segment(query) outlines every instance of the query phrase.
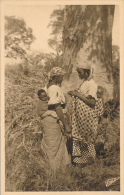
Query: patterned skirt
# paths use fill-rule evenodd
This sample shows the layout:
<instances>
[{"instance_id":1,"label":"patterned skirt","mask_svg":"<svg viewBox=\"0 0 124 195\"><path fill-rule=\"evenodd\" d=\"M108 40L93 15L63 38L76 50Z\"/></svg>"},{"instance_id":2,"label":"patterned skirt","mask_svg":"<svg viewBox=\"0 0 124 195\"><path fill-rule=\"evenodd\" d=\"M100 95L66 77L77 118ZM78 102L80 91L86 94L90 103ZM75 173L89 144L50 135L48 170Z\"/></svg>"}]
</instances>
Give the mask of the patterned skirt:
<instances>
[{"instance_id":1,"label":"patterned skirt","mask_svg":"<svg viewBox=\"0 0 124 195\"><path fill-rule=\"evenodd\" d=\"M90 158L91 158L95 159L96 153L94 145L96 136L97 134L98 116L98 109L96 109L97 107L100 108L98 105L98 103L101 105L101 106L101 113L99 108L99 112L99 116L102 112L103 110L102 104L100 102L97 102L97 106L96 104L95 109L91 108L78 98L74 98L76 99L73 99L72 110L72 129L73 147L72 151L73 161L75 163L81 163L79 164L87 163Z\"/></svg>"}]
</instances>

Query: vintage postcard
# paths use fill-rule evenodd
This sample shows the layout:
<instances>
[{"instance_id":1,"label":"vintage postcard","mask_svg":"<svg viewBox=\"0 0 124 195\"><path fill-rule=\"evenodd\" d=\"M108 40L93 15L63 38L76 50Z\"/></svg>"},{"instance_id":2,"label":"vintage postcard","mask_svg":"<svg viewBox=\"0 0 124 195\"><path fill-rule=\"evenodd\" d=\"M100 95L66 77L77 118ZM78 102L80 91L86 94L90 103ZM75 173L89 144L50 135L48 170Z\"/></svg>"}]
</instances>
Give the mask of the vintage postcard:
<instances>
[{"instance_id":1,"label":"vintage postcard","mask_svg":"<svg viewBox=\"0 0 124 195\"><path fill-rule=\"evenodd\" d=\"M124 59L123 55L124 51L124 0L106 1L99 0L91 1L80 0L76 1L40 0L9 1L3 0L0 2L1 20L1 48L1 66L0 70L1 76L1 195L18 194L75 194L101 194L124 195L124 154L123 150L124 146L124 66L123 67Z\"/></svg>"}]
</instances>

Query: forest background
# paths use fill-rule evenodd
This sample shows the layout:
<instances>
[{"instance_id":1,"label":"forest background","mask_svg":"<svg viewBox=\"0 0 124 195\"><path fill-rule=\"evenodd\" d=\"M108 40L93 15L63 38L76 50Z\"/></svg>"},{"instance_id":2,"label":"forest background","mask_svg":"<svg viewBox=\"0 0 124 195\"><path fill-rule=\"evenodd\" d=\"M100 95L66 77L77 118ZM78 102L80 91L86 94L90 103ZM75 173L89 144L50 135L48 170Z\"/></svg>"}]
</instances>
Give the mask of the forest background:
<instances>
[{"instance_id":1,"label":"forest background","mask_svg":"<svg viewBox=\"0 0 124 195\"><path fill-rule=\"evenodd\" d=\"M6 191L97 191L120 190L119 177L120 179L120 106L119 75L120 68L119 45L113 45L109 50L111 54L110 72L115 80L112 81L114 97L106 100L104 116L105 116L105 124L99 124L98 135L96 142L97 156L96 161L83 168L72 166L71 174L64 175L60 172L57 177L53 179L49 174L48 164L45 160L42 152L40 148L40 144L42 137L42 130L40 126L40 120L36 114L37 91L44 86L47 81L47 72L53 67L58 65L66 70L67 74L63 86L64 89L68 82L68 87L66 91L73 87L75 89L79 82L77 79L76 85L73 79L74 77L72 64L67 64L63 62L67 57L67 49L69 44L70 52L75 51L75 57L80 49L80 48L75 47L76 51L72 49L76 46L75 39L72 45L70 41L65 41L67 33L64 32L64 27L69 19L69 15L65 14L68 20L64 21L65 12L69 11L70 19L77 8L78 12L78 16L75 15L77 22L82 17L83 13L88 13L92 9L96 10L97 6L93 7L86 6L86 10L82 11L81 6L67 6L63 7L59 6L52 11L48 27L51 28L51 36L48 40L48 44L53 49L47 53L36 50L32 51L31 46L36 39L33 33L32 28L28 27L24 19L16 16L5 16L5 81L5 161ZM78 42L82 36L82 31L86 26L86 21L84 18L84 22L77 37ZM113 179L114 177L118 180L113 183L115 184L107 185L108 179ZM108 7L103 6L103 10L107 10ZM72 25L72 29L79 28ZM71 42L74 36L70 36ZM110 15L105 15L107 19ZM115 6L111 9L115 10Z\"/></svg>"}]
</instances>

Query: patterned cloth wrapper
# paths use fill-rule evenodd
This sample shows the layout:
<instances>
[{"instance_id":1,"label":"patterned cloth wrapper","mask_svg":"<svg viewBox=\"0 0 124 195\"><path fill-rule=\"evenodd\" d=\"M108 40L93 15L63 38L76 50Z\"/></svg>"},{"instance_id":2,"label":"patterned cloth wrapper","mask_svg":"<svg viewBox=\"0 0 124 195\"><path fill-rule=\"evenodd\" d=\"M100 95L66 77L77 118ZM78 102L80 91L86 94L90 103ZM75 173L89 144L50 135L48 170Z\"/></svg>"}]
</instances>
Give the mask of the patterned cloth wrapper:
<instances>
[{"instance_id":1,"label":"patterned cloth wrapper","mask_svg":"<svg viewBox=\"0 0 124 195\"><path fill-rule=\"evenodd\" d=\"M49 115L49 116L46 117L42 119L41 124L42 122L43 132L43 137L41 145L41 147L44 152L48 158L49 160L50 166L52 171L55 172L61 168L66 166L66 165L70 164L70 157L67 150L65 136L63 135L64 129L62 122L57 118L55 118ZM54 106L54 105L59 103L62 106L66 105L65 104L65 97L63 92L61 88L57 85L52 85L48 88L47 92L48 98L49 96L48 106ZM49 110L50 113L50 111L56 114L55 110L53 109L54 110ZM64 114L66 110L62 109L62 110Z\"/></svg>"},{"instance_id":2,"label":"patterned cloth wrapper","mask_svg":"<svg viewBox=\"0 0 124 195\"><path fill-rule=\"evenodd\" d=\"M50 165L51 171L55 173L55 172L61 168L63 168L67 165L70 164L70 157L68 153L66 145L64 136L63 136L59 125L56 119L50 116L48 116L41 121L41 122L43 129L43 137L41 143L41 148L44 153L48 159L48 161Z\"/></svg>"},{"instance_id":3,"label":"patterned cloth wrapper","mask_svg":"<svg viewBox=\"0 0 124 195\"><path fill-rule=\"evenodd\" d=\"M84 160L81 160L81 163L84 163L88 157L92 156L94 159L95 155L95 151L94 144L97 133L98 117L99 116L103 114L103 106L101 98L100 100L99 98L96 102L95 108L94 109L85 104L85 103L78 98L76 97L77 98L73 98L72 105L73 110L72 115L72 129L73 145L73 149L72 156L79 156ZM76 161L77 163L77 160Z\"/></svg>"}]
</instances>

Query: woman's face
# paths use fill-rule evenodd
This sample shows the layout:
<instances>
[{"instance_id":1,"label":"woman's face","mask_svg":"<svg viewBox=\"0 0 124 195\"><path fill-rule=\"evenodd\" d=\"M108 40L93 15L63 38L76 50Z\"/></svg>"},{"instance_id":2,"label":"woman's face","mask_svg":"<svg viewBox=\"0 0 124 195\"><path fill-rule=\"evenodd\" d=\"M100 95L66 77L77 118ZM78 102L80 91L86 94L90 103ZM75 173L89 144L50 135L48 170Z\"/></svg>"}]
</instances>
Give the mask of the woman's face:
<instances>
[{"instance_id":1,"label":"woman's face","mask_svg":"<svg viewBox=\"0 0 124 195\"><path fill-rule=\"evenodd\" d=\"M77 72L80 79L84 79L85 77L84 70L81 68L77 68Z\"/></svg>"},{"instance_id":2,"label":"woman's face","mask_svg":"<svg viewBox=\"0 0 124 195\"><path fill-rule=\"evenodd\" d=\"M60 76L56 76L56 83L61 85L61 84L63 80L63 76L61 74Z\"/></svg>"}]
</instances>

